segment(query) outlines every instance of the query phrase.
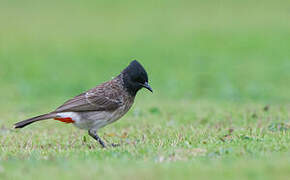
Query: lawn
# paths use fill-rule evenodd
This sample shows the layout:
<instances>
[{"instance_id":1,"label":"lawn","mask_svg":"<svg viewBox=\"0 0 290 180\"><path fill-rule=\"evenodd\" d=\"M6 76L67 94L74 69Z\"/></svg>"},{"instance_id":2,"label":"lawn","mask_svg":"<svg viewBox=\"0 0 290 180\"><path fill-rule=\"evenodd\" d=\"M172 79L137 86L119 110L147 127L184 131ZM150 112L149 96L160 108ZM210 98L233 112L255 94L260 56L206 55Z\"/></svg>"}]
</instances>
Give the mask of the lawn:
<instances>
[{"instance_id":1,"label":"lawn","mask_svg":"<svg viewBox=\"0 0 290 180\"><path fill-rule=\"evenodd\" d=\"M214 2L206 1L178 1L168 0L139 2L127 0L121 2L105 1L38 1L2 0L0 8L0 179L159 179L286 179L290 177L290 54L290 1L240 1L222 0ZM70 125L50 120L37 123L20 130L11 129L14 123L36 115L50 111L62 104L65 100L114 77L133 59L138 59L147 69L151 85L154 90L153 94L143 91L139 93L132 109L119 121L100 130L99 135L108 143L119 143L120 147L103 149L85 132Z\"/></svg>"}]
</instances>

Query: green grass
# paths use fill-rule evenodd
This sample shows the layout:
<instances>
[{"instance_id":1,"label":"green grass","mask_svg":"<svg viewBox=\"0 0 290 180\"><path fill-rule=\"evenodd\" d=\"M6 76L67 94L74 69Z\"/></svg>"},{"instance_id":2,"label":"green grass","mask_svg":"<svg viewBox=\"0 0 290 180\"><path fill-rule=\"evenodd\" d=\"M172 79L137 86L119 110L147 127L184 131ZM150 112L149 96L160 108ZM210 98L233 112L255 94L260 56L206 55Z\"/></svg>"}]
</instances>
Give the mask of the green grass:
<instances>
[{"instance_id":1,"label":"green grass","mask_svg":"<svg viewBox=\"0 0 290 180\"><path fill-rule=\"evenodd\" d=\"M269 110L265 111L263 106L256 104L249 104L245 105L230 103L217 104L210 102L178 102L178 106L168 103L152 103L148 102L144 105L139 101L131 112L119 122L104 129L100 133L107 143L120 143L121 147L103 149L83 131L76 129L69 125L53 122L44 122L32 125L20 131L10 131L3 126L1 133L1 164L2 168L1 177L18 178L52 178L47 173L56 178L73 178L77 179L81 177L92 179L96 177L113 179L118 178L130 179L137 177L141 179L151 179L184 178L191 179L192 177L205 178L215 177L219 179L227 178L242 179L248 178L253 179L284 179L289 176L289 151L290 133L289 114L286 107L278 105L269 107Z\"/></svg>"},{"instance_id":2,"label":"green grass","mask_svg":"<svg viewBox=\"0 0 290 180\"><path fill-rule=\"evenodd\" d=\"M214 2L206 1L175 1L171 0L138 2L126 0L121 2L107 1L48 1L13 1L3 0L0 6L0 166L0 179L81 179L254 179L287 179L290 175L290 110L290 72L290 44L289 1L237 1L223 0ZM120 143L121 147L103 149L85 132L68 125L52 121L39 122L19 131L10 129L14 122L52 110L69 98L118 74L132 59L139 59L148 71L150 82L154 90L154 95L144 91L140 92L131 111L118 122L100 130L100 135L108 143Z\"/></svg>"}]
</instances>

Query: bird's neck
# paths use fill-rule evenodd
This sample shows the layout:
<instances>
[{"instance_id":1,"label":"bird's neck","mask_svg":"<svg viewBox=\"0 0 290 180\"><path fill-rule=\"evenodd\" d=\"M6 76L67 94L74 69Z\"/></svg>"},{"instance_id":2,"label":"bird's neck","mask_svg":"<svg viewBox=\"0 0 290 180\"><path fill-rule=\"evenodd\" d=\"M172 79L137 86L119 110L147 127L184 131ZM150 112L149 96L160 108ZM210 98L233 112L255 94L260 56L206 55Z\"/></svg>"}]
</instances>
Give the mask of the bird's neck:
<instances>
[{"instance_id":1,"label":"bird's neck","mask_svg":"<svg viewBox=\"0 0 290 180\"><path fill-rule=\"evenodd\" d=\"M121 83L123 87L128 94L133 97L135 97L137 93L140 90L135 87L134 86L131 82L129 78L126 74L127 73L122 73L120 74L115 78L117 78L123 83Z\"/></svg>"}]
</instances>

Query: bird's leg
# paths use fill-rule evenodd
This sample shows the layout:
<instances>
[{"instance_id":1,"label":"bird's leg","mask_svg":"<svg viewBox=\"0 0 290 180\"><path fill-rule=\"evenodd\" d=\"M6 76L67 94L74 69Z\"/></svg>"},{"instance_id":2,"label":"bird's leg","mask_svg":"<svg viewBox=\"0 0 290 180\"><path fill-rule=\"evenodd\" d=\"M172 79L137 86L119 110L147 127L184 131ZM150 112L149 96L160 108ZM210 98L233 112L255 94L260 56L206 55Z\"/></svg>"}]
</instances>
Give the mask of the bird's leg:
<instances>
[{"instance_id":1,"label":"bird's leg","mask_svg":"<svg viewBox=\"0 0 290 180\"><path fill-rule=\"evenodd\" d=\"M103 148L107 147L105 145L105 144L98 135L97 136L96 130L92 130L92 129L88 131L88 134L92 137L97 141L98 141Z\"/></svg>"}]
</instances>

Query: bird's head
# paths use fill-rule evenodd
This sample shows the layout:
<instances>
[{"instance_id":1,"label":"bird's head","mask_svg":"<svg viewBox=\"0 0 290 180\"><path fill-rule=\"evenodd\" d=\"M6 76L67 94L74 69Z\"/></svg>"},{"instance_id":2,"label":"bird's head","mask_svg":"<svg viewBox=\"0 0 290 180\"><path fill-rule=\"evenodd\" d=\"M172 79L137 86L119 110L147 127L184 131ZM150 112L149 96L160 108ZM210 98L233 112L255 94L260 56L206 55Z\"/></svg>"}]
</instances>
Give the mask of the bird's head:
<instances>
[{"instance_id":1,"label":"bird's head","mask_svg":"<svg viewBox=\"0 0 290 180\"><path fill-rule=\"evenodd\" d=\"M135 95L140 89L145 88L152 92L154 91L152 89L148 83L148 76L146 71L142 65L136 60L135 60L131 62L128 67L127 67L122 71L124 84L130 94Z\"/></svg>"}]
</instances>

